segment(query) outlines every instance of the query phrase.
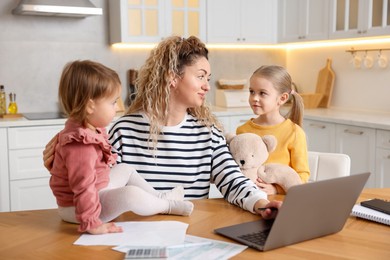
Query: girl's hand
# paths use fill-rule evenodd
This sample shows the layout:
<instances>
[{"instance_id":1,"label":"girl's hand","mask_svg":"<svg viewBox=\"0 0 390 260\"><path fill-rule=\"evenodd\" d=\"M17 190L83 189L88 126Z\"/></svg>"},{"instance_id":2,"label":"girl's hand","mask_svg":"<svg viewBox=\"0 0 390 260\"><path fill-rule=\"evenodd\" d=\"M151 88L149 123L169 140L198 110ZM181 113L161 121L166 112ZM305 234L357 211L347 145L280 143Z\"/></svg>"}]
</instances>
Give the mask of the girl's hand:
<instances>
[{"instance_id":1,"label":"girl's hand","mask_svg":"<svg viewBox=\"0 0 390 260\"><path fill-rule=\"evenodd\" d=\"M43 152L43 159L45 168L49 171L51 171L53 165L55 150L55 146L57 145L58 141L58 134L56 134L49 142L45 147L45 149Z\"/></svg>"},{"instance_id":2,"label":"girl's hand","mask_svg":"<svg viewBox=\"0 0 390 260\"><path fill-rule=\"evenodd\" d=\"M115 223L111 222L107 223L104 223L96 228L88 230L86 231L89 233L95 235L99 234L114 233L118 233L123 232L123 231L122 227L116 226Z\"/></svg>"},{"instance_id":3,"label":"girl's hand","mask_svg":"<svg viewBox=\"0 0 390 260\"><path fill-rule=\"evenodd\" d=\"M267 195L272 195L277 194L277 190L275 186L272 184L265 183L262 179L258 178L256 184L259 188L260 189L267 193Z\"/></svg>"}]
</instances>

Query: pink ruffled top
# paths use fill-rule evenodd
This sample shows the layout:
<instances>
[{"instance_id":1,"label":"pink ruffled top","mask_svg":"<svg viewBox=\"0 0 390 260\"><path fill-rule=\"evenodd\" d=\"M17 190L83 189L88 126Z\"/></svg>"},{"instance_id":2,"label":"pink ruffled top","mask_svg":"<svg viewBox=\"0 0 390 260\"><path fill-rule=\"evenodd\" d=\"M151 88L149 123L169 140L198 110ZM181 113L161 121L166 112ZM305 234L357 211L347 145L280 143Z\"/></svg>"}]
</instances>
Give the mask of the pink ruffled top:
<instances>
[{"instance_id":1,"label":"pink ruffled top","mask_svg":"<svg viewBox=\"0 0 390 260\"><path fill-rule=\"evenodd\" d=\"M104 128L99 128L96 133L90 129L84 127L79 123L72 119L68 119L63 130L59 134L58 143L56 146L53 167L51 171L50 186L59 206L64 207L75 206L76 212L76 219L80 222L79 231L82 232L97 227L103 223L99 218L101 209L98 192L109 184L109 178L110 166L116 162L116 154L112 154L111 150L111 146L108 141L108 136Z\"/></svg>"}]
</instances>

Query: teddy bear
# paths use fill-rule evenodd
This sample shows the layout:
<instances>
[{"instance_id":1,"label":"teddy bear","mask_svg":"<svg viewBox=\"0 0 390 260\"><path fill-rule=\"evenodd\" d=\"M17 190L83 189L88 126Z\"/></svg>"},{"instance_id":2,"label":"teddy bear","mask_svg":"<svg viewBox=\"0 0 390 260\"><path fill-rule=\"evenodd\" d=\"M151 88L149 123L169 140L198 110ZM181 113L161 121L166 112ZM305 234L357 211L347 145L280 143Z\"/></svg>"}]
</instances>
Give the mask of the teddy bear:
<instances>
[{"instance_id":1,"label":"teddy bear","mask_svg":"<svg viewBox=\"0 0 390 260\"><path fill-rule=\"evenodd\" d=\"M271 153L276 147L277 141L274 135L266 135L262 137L256 134L250 133L245 133L237 135L232 133L226 134L226 139L229 146L229 149L234 159L239 166L243 174L254 182L255 182L259 176L264 182L279 185L285 193L291 187L302 183L301 179L294 169L287 165L276 163L265 164L270 152Z\"/></svg>"}]
</instances>

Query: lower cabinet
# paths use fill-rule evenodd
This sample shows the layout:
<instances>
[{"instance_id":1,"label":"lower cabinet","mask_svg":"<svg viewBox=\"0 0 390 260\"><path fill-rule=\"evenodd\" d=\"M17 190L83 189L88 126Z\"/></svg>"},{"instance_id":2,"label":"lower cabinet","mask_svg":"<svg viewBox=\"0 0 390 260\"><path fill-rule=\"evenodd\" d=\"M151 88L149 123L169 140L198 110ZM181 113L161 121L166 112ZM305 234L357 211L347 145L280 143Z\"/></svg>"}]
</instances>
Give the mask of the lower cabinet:
<instances>
[{"instance_id":1,"label":"lower cabinet","mask_svg":"<svg viewBox=\"0 0 390 260\"><path fill-rule=\"evenodd\" d=\"M386 187L390 187L390 131L381 130L377 130L376 137L376 187L382 188Z\"/></svg>"},{"instance_id":2,"label":"lower cabinet","mask_svg":"<svg viewBox=\"0 0 390 260\"><path fill-rule=\"evenodd\" d=\"M225 133L236 133L236 130L238 126L242 125L246 122L251 118L255 116L252 114L243 114L241 115L229 115L217 116L218 120L223 124Z\"/></svg>"},{"instance_id":3,"label":"lower cabinet","mask_svg":"<svg viewBox=\"0 0 390 260\"><path fill-rule=\"evenodd\" d=\"M54 208L57 206L49 185L50 174L44 166L42 156L44 148L51 138L63 128L63 124L58 125L38 126L10 127L7 130L8 139L7 137L8 149L7 153L8 159L8 176L9 194L0 191L2 199L5 196L9 205L2 205L2 211L9 211L30 210ZM1 172L2 176L5 173Z\"/></svg>"},{"instance_id":4,"label":"lower cabinet","mask_svg":"<svg viewBox=\"0 0 390 260\"><path fill-rule=\"evenodd\" d=\"M378 174L376 167L376 130L372 128L363 127L334 123L304 119L304 129L306 133L308 146L308 151L344 153L350 156L351 160L351 174L356 174L370 171L371 175L365 186L368 187L378 187Z\"/></svg>"}]
</instances>

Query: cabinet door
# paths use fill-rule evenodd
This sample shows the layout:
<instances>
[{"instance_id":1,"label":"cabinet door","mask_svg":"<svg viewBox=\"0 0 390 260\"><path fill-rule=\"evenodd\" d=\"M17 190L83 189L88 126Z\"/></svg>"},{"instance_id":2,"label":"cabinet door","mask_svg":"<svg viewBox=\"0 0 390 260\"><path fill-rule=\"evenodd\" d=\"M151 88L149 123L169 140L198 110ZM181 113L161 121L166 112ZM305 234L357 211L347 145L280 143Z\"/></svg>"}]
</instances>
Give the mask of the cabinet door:
<instances>
[{"instance_id":1,"label":"cabinet door","mask_svg":"<svg viewBox=\"0 0 390 260\"><path fill-rule=\"evenodd\" d=\"M390 187L390 131L380 130L376 130L376 165L375 169L376 173L376 187L381 188Z\"/></svg>"},{"instance_id":2,"label":"cabinet door","mask_svg":"<svg viewBox=\"0 0 390 260\"><path fill-rule=\"evenodd\" d=\"M8 211L10 210L9 191L9 175L8 170L9 172L8 165L8 150L7 129L5 128L0 128L0 212Z\"/></svg>"},{"instance_id":3,"label":"cabinet door","mask_svg":"<svg viewBox=\"0 0 390 260\"><path fill-rule=\"evenodd\" d=\"M260 0L213 0L211 1L207 1L207 41L210 43L236 43L250 44L269 43L276 43L277 17L276 1Z\"/></svg>"},{"instance_id":4,"label":"cabinet door","mask_svg":"<svg viewBox=\"0 0 390 260\"><path fill-rule=\"evenodd\" d=\"M164 36L164 1L152 0L110 0L109 2L110 36L110 43L144 43L159 42Z\"/></svg>"},{"instance_id":5,"label":"cabinet door","mask_svg":"<svg viewBox=\"0 0 390 260\"><path fill-rule=\"evenodd\" d=\"M240 0L208 0L207 3L207 41L210 43L236 43L241 41L240 28Z\"/></svg>"},{"instance_id":6,"label":"cabinet door","mask_svg":"<svg viewBox=\"0 0 390 260\"><path fill-rule=\"evenodd\" d=\"M183 37L196 36L202 40L206 42L206 4L205 0L172 0L168 1L165 1L166 19L166 29L164 34L167 36L174 35L182 36Z\"/></svg>"},{"instance_id":7,"label":"cabinet door","mask_svg":"<svg viewBox=\"0 0 390 260\"><path fill-rule=\"evenodd\" d=\"M363 37L390 34L389 0L332 0L331 3L330 38L344 38Z\"/></svg>"},{"instance_id":8,"label":"cabinet door","mask_svg":"<svg viewBox=\"0 0 390 260\"><path fill-rule=\"evenodd\" d=\"M303 123L303 128L306 134L308 149L309 151L324 152L335 152L335 124L315 120L311 120L305 119Z\"/></svg>"},{"instance_id":9,"label":"cabinet door","mask_svg":"<svg viewBox=\"0 0 390 260\"><path fill-rule=\"evenodd\" d=\"M351 174L356 174L366 172L370 172L371 174L369 179L367 182L366 187L375 187L375 138L376 134L374 129L369 128L352 126L345 125L339 124L341 125L336 125L336 152L344 153L350 156L351 160Z\"/></svg>"},{"instance_id":10,"label":"cabinet door","mask_svg":"<svg viewBox=\"0 0 390 260\"><path fill-rule=\"evenodd\" d=\"M41 178L37 179L12 181L10 181L11 205L11 211L44 209L55 208L57 207L55 198L50 188L49 183L49 178Z\"/></svg>"},{"instance_id":11,"label":"cabinet door","mask_svg":"<svg viewBox=\"0 0 390 260\"><path fill-rule=\"evenodd\" d=\"M279 23L278 34L278 42L290 42L314 40L319 40L328 39L328 30L329 24L328 20L329 10L329 0L280 0L278 10Z\"/></svg>"}]
</instances>

